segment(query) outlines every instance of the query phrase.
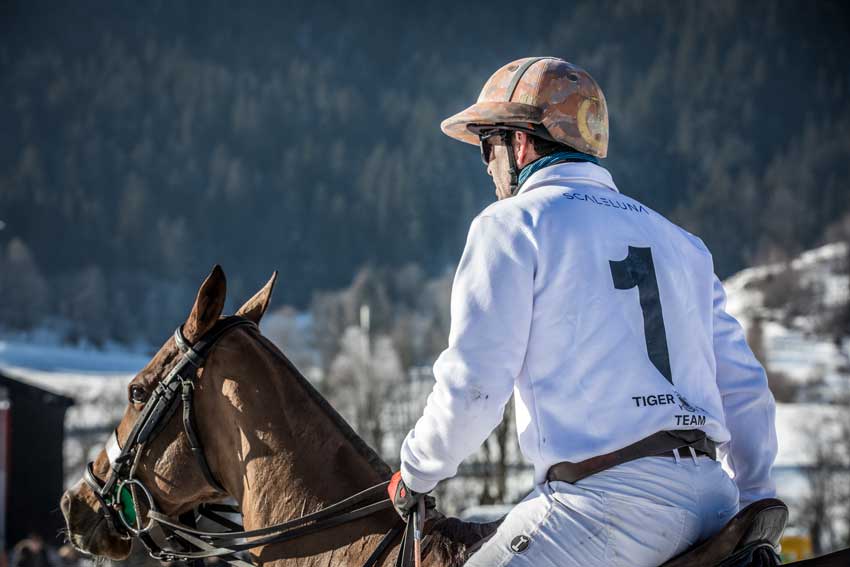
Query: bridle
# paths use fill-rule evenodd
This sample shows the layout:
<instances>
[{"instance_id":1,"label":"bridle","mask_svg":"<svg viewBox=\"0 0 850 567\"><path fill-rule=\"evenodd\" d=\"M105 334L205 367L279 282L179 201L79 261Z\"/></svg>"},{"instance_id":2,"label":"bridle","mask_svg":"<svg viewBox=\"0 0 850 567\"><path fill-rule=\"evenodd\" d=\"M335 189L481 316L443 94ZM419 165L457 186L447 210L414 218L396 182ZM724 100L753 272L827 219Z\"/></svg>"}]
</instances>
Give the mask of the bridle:
<instances>
[{"instance_id":1,"label":"bridle","mask_svg":"<svg viewBox=\"0 0 850 567\"><path fill-rule=\"evenodd\" d=\"M172 335L181 355L177 363L152 392L122 447L115 429L104 446L111 467L104 482L94 474L92 461L87 464L83 477L100 504L100 510L111 530L124 539L138 538L145 546L152 557L161 561L194 560L218 557L236 567L251 567L250 563L238 559L234 555L258 546L287 541L358 519L392 507L386 491L388 482L379 484L316 512L290 521L250 531L243 531L242 526L221 516L218 512L239 513L238 507L220 504L201 504L194 512L230 529L222 532L204 532L162 514L158 509L150 491L135 474L145 447L166 425L180 402L183 406L182 417L185 434L207 483L223 496L228 494L212 473L196 429L193 408L195 380L213 347L229 332L240 327L258 328L254 321L238 316L221 318L194 346L189 344L179 326ZM411 565L413 522L399 522L385 535L363 567L372 567L403 531L402 547L396 566ZM151 535L156 527L168 542L183 549L163 548ZM143 525L139 495L144 498L148 521Z\"/></svg>"},{"instance_id":2,"label":"bridle","mask_svg":"<svg viewBox=\"0 0 850 567\"><path fill-rule=\"evenodd\" d=\"M143 526L138 494L143 495L149 510L156 511L155 503L150 492L135 475L139 461L145 447L165 426L181 401L183 406L183 425L191 449L207 482L218 492L226 492L213 475L204 454L200 439L196 431L193 408L194 379L203 365L210 350L225 334L238 327L257 326L254 322L245 318L235 316L219 320L213 328L194 345L189 345L180 326L175 331L173 337L181 355L177 363L162 381L155 387L122 447L118 440L117 429L112 432L105 446L110 468L107 478L102 482L93 473L93 462L89 462L84 473L84 480L94 492L100 504L101 511L112 530L128 539L132 535L139 537L146 545L151 543L149 533L153 525L153 519Z\"/></svg>"}]
</instances>

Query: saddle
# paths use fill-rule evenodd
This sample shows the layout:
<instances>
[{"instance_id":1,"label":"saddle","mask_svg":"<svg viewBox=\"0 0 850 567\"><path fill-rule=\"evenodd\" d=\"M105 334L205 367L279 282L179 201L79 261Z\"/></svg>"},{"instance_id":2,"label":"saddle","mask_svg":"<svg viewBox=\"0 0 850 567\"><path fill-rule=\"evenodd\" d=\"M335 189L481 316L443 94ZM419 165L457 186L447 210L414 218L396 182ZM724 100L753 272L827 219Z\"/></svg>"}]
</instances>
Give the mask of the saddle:
<instances>
[{"instance_id":1,"label":"saddle","mask_svg":"<svg viewBox=\"0 0 850 567\"><path fill-rule=\"evenodd\" d=\"M788 518L788 508L781 500L771 498L757 501L744 508L711 538L694 546L678 556L664 563L661 567L773 567L780 564L778 552L780 540Z\"/></svg>"}]
</instances>

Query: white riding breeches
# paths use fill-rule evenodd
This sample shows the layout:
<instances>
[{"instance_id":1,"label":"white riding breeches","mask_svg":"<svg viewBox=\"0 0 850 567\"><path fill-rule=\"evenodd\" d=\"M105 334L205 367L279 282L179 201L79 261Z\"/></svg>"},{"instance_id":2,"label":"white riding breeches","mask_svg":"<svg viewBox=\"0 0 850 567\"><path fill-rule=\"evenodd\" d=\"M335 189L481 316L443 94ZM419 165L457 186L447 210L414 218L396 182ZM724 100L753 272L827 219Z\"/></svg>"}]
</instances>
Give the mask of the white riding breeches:
<instances>
[{"instance_id":1,"label":"white riding breeches","mask_svg":"<svg viewBox=\"0 0 850 567\"><path fill-rule=\"evenodd\" d=\"M466 567L585 567L604 566L655 567L715 533L738 512L738 488L717 462L705 456L684 458L665 457L644 458L617 466L572 484L558 481L540 484L507 515L497 531L466 563Z\"/></svg>"}]
</instances>

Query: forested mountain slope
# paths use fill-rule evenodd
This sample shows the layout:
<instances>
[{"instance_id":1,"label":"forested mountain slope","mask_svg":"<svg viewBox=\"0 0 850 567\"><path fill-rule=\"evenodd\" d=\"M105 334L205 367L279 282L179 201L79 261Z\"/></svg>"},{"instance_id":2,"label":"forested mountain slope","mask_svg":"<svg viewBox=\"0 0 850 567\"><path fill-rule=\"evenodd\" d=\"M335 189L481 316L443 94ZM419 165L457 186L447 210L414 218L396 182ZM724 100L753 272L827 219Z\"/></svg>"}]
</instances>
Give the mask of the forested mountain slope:
<instances>
[{"instance_id":1,"label":"forested mountain slope","mask_svg":"<svg viewBox=\"0 0 850 567\"><path fill-rule=\"evenodd\" d=\"M73 335L124 340L159 337L166 322L177 322L211 264L222 263L230 276L232 296L243 300L275 267L282 272L276 302L305 306L315 290L344 287L360 266L392 267L414 262L434 277L457 262L470 219L493 198L492 186L474 149L441 135L438 122L474 101L487 76L507 61L526 55L558 55L589 69L607 94L612 130L608 166L619 187L701 236L713 250L721 277L757 262L788 257L819 242L824 229L850 209L850 86L848 16L842 2L733 3L535 2L533 9L505 1L411 7L387 0L354 3L102 2L63 3L0 1L0 265L0 306L5 326L26 328L59 316Z\"/></svg>"}]
</instances>

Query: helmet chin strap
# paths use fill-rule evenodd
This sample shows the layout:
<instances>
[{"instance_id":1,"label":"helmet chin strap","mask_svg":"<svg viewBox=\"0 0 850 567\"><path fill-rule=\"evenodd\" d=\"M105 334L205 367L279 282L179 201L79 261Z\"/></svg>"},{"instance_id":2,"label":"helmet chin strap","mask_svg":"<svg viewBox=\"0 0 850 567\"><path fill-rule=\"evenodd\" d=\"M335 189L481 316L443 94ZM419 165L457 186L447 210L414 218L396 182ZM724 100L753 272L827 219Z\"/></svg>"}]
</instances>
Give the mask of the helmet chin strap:
<instances>
[{"instance_id":1,"label":"helmet chin strap","mask_svg":"<svg viewBox=\"0 0 850 567\"><path fill-rule=\"evenodd\" d=\"M518 190L518 180L520 168L518 167L512 141L512 131L506 130L502 130L500 136L507 151L509 165L510 185L510 197L514 196Z\"/></svg>"}]
</instances>

